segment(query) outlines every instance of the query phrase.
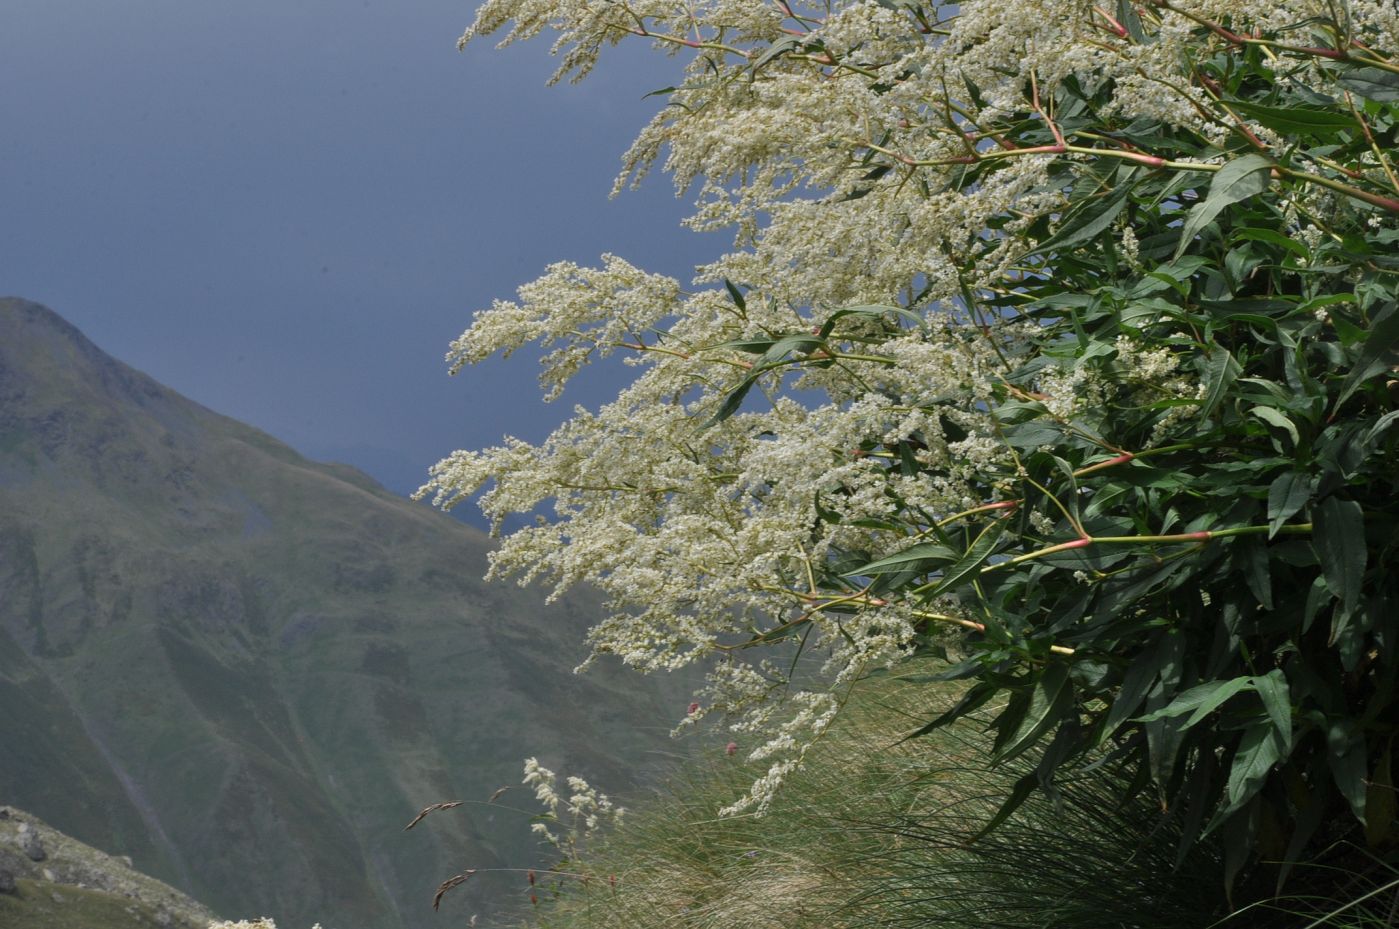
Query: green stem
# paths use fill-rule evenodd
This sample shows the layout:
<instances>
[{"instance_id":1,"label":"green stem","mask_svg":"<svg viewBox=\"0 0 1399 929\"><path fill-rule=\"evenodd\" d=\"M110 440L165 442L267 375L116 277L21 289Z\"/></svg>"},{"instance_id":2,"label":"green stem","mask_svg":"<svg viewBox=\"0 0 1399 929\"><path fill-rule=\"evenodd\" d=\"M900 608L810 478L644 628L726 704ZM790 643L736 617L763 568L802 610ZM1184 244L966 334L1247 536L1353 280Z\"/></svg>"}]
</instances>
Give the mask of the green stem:
<instances>
[{"instance_id":1,"label":"green stem","mask_svg":"<svg viewBox=\"0 0 1399 929\"><path fill-rule=\"evenodd\" d=\"M1393 212L1399 212L1399 200L1376 195L1347 184L1326 177L1279 166L1275 169L1285 176L1316 184Z\"/></svg>"}]
</instances>

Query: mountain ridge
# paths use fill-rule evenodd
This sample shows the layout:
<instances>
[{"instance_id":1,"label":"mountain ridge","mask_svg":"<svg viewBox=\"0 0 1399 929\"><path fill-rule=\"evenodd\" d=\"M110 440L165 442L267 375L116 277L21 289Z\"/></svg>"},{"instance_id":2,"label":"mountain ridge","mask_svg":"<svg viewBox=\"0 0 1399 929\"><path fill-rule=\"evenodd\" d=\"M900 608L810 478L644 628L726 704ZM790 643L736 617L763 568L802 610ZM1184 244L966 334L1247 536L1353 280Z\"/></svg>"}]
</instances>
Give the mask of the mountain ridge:
<instances>
[{"instance_id":1,"label":"mountain ridge","mask_svg":"<svg viewBox=\"0 0 1399 929\"><path fill-rule=\"evenodd\" d=\"M13 298L0 300L0 743L27 746L16 758L0 758L0 799L32 810L69 834L138 859L144 869L228 914L267 915L295 924L319 920L346 929L407 926L451 868L534 864L527 826L511 827L496 810L397 835L418 807L445 799L485 799L500 785L518 782L520 759L536 753L613 788L633 782L637 757L660 740L655 708L665 689L630 677L570 674L597 606L585 595L549 608L540 593L482 584L489 541L480 531L390 493L348 466L311 463L271 436L201 406L105 354L51 309ZM457 899L483 912L518 889L487 878ZM62 801L76 794L92 799L79 811Z\"/></svg>"}]
</instances>

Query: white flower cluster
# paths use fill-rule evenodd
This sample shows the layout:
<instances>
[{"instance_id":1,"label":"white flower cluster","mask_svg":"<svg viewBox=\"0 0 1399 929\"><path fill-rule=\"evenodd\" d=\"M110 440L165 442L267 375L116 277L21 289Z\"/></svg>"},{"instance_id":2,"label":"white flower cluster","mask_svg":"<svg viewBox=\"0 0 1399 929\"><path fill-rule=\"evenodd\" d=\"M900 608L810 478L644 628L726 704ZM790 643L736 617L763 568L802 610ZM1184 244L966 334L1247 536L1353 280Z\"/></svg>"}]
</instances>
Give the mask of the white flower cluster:
<instances>
[{"instance_id":1,"label":"white flower cluster","mask_svg":"<svg viewBox=\"0 0 1399 929\"><path fill-rule=\"evenodd\" d=\"M581 777L567 776L568 796L561 795L557 789L557 775L532 757L525 760L523 784L533 788L537 800L547 812L530 826L533 832L570 856L576 853L579 844L605 825L619 823L626 810L615 805L606 794L600 793Z\"/></svg>"},{"instance_id":2,"label":"white flower cluster","mask_svg":"<svg viewBox=\"0 0 1399 929\"><path fill-rule=\"evenodd\" d=\"M1065 206L1065 192L1046 182L1052 159L1074 152L1013 151L1001 149L996 127L1068 79L1113 90L1104 111L1119 118L1161 118L1214 139L1232 130L1190 79L1201 21L1226 22L1240 33L1285 27L1331 9L1331 0L1149 0L1135 5L1145 37L1136 37L1094 0L973 0L942 6L843 0L808 4L789 0L487 0L461 42L503 32L505 43L553 30L562 76L585 76L604 47L637 36L670 52L693 52L683 82L626 154L619 188L661 163L680 191L699 191L692 227L733 231L734 250L698 272L693 293L609 255L598 269L562 263L476 317L448 355L453 369L535 341L554 347L541 378L551 398L582 365L621 348L639 375L610 405L576 414L538 447L509 437L498 448L457 452L437 465L422 492L446 507L475 495L498 529L509 514L553 512L505 538L492 557L492 575L551 580L557 594L586 581L606 593L611 613L589 635L593 651L650 671L718 657L703 709L731 712L738 727L767 735L752 757L772 764L745 804L758 808L836 710L827 690L797 688L769 668L732 660L736 645L799 628L827 659L823 685L842 684L906 651L921 620L904 605L855 594L826 611L817 579L831 559L852 550L874 559L899 551L930 522L984 503L987 475L1013 474L1015 463L987 412L994 387L1018 366L1033 325L980 313L975 297L1010 280L1020 258L1015 234ZM1197 380L1178 373L1173 355L1123 338L1109 373L1088 367L1047 370L1039 384L1049 414L1067 419L1105 402L1108 389L1136 391L1127 401L1196 396ZM1392 0L1348 0L1351 27L1378 47L1399 48L1399 17ZM553 775L533 762L526 776L547 808L558 811ZM1118 233L1129 264L1139 261L1136 235L1126 226ZM792 695L781 712L772 705L776 692Z\"/></svg>"},{"instance_id":3,"label":"white flower cluster","mask_svg":"<svg viewBox=\"0 0 1399 929\"><path fill-rule=\"evenodd\" d=\"M210 923L208 929L277 929L275 922L271 919L266 917L250 921L245 920L235 921L217 921ZM320 924L316 923L311 929L320 929Z\"/></svg>"}]
</instances>

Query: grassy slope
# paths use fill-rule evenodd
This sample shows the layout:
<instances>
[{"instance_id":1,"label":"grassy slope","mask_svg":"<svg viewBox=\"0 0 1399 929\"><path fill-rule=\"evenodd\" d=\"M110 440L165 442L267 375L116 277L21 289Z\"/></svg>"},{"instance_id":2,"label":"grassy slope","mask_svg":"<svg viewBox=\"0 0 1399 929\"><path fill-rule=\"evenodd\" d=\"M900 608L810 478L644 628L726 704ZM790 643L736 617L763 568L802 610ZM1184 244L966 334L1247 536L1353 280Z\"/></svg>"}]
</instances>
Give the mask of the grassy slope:
<instances>
[{"instance_id":1,"label":"grassy slope","mask_svg":"<svg viewBox=\"0 0 1399 929\"><path fill-rule=\"evenodd\" d=\"M149 929L158 925L156 908L103 892L69 887L42 881L19 880L16 895L0 895L0 924L9 929L121 929Z\"/></svg>"},{"instance_id":2,"label":"grassy slope","mask_svg":"<svg viewBox=\"0 0 1399 929\"><path fill-rule=\"evenodd\" d=\"M445 819L405 835L400 828L421 805L445 799L485 799L500 785L518 782L521 757L538 753L611 784L626 783L643 748L657 741L656 691L629 678L572 676L592 607L587 601L546 608L539 593L484 585L486 539L472 529L388 494L351 469L312 464L264 434L205 410L106 357L49 312L19 301L0 301L0 736L23 751L0 755L0 796L119 853L231 915L272 915L291 925L320 919L343 929L419 924L438 880L452 867L526 864L535 852L525 824L496 811ZM484 880L454 903L465 914L490 905L497 891Z\"/></svg>"}]
</instances>

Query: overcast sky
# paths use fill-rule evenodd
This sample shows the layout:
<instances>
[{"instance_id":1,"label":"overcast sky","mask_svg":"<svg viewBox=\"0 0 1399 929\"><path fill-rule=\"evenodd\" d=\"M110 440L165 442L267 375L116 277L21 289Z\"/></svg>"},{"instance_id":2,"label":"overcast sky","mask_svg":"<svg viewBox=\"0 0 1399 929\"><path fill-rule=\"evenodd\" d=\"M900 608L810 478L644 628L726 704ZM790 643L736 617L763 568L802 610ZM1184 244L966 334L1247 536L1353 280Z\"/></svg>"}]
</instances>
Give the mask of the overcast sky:
<instances>
[{"instance_id":1,"label":"overcast sky","mask_svg":"<svg viewBox=\"0 0 1399 929\"><path fill-rule=\"evenodd\" d=\"M607 196L623 150L660 103L642 95L670 82L679 63L642 49L623 53L580 86L544 87L553 67L542 41L498 52L484 42L458 54L454 44L475 10L470 0L0 0L0 293L50 305L105 350L209 407L263 428L313 457L349 461L400 492L418 484L429 465L454 448L496 444L506 432L537 441L577 402L597 404L614 375L593 378L555 404L540 404L532 358L493 362L448 379L442 357L471 314L563 258L591 264L604 250L683 279L724 244L679 229L685 207L662 176L613 201Z\"/></svg>"}]
</instances>

